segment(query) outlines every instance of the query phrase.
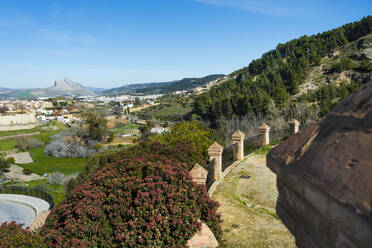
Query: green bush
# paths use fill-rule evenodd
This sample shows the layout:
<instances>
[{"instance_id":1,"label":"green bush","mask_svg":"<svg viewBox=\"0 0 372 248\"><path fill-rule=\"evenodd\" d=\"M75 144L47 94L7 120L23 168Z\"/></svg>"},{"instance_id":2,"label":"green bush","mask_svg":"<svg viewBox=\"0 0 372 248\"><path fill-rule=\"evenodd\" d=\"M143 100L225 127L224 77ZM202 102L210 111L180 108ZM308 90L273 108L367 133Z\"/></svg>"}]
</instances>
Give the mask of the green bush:
<instances>
[{"instance_id":1,"label":"green bush","mask_svg":"<svg viewBox=\"0 0 372 248\"><path fill-rule=\"evenodd\" d=\"M342 71L349 70L353 68L353 62L350 58L344 57L342 58L341 58L339 62L335 63L332 67L332 71L335 72L341 73Z\"/></svg>"},{"instance_id":2,"label":"green bush","mask_svg":"<svg viewBox=\"0 0 372 248\"><path fill-rule=\"evenodd\" d=\"M360 67L359 68L363 71L368 72L372 72L372 61L368 60L363 60L361 63Z\"/></svg>"},{"instance_id":3,"label":"green bush","mask_svg":"<svg viewBox=\"0 0 372 248\"><path fill-rule=\"evenodd\" d=\"M23 170L23 174L28 175L32 174L33 172L31 168L24 168Z\"/></svg>"},{"instance_id":4,"label":"green bush","mask_svg":"<svg viewBox=\"0 0 372 248\"><path fill-rule=\"evenodd\" d=\"M185 143L190 145L200 153L202 154L204 159L207 160L209 159L207 149L212 145L214 141L216 141L221 144L222 142L216 131L204 126L200 122L194 121L185 121L171 127L170 131L162 135L151 136L150 141L157 141L161 143L173 146L176 146L182 143Z\"/></svg>"},{"instance_id":5,"label":"green bush","mask_svg":"<svg viewBox=\"0 0 372 248\"><path fill-rule=\"evenodd\" d=\"M5 248L17 248L21 247L34 248L42 248L47 247L42 237L38 234L34 234L28 231L23 229L21 225L17 224L14 222L9 223L5 222L0 225L0 247Z\"/></svg>"},{"instance_id":6,"label":"green bush","mask_svg":"<svg viewBox=\"0 0 372 248\"><path fill-rule=\"evenodd\" d=\"M0 174L1 176L4 172L8 172L8 170L10 167L10 163L6 160L5 160L2 158L0 158Z\"/></svg>"},{"instance_id":7,"label":"green bush","mask_svg":"<svg viewBox=\"0 0 372 248\"><path fill-rule=\"evenodd\" d=\"M9 157L8 159L7 157L7 162L11 163L15 163L15 159L13 157Z\"/></svg>"}]
</instances>

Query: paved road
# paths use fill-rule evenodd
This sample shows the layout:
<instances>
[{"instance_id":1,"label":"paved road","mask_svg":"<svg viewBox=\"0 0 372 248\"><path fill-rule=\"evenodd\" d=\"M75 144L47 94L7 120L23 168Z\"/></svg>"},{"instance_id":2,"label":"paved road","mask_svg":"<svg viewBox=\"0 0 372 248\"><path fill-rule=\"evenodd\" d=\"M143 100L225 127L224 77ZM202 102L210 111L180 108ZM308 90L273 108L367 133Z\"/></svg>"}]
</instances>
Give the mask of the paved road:
<instances>
[{"instance_id":1,"label":"paved road","mask_svg":"<svg viewBox=\"0 0 372 248\"><path fill-rule=\"evenodd\" d=\"M219 201L220 205L219 210L223 218L222 229L224 230L222 247L291 247L295 247L294 238L278 218L275 212L276 199L278 195L276 185L276 176L266 166L266 155L251 155L244 161L239 164L225 177L223 182L217 188L211 199Z\"/></svg>"}]
</instances>

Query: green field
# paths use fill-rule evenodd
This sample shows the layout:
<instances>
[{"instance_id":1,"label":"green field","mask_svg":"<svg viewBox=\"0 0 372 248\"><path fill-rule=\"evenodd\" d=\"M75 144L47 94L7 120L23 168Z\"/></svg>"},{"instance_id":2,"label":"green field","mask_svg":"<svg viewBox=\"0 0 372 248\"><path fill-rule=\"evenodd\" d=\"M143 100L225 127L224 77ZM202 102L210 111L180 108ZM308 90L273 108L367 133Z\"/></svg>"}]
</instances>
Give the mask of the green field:
<instances>
[{"instance_id":1,"label":"green field","mask_svg":"<svg viewBox=\"0 0 372 248\"><path fill-rule=\"evenodd\" d=\"M35 128L26 130L4 131L0 131L0 137L1 137L20 134L24 134L36 132L40 132L40 134L32 136L29 137L31 138L35 138L45 143L50 141L50 136L61 132L67 128L65 126L58 123L57 124L53 123L54 124L49 124L45 125ZM0 151L15 149L15 143L14 138L8 138L10 139L2 140L0 142ZM48 127L53 125L57 125L55 126L58 127L58 130L48 130Z\"/></svg>"},{"instance_id":2,"label":"green field","mask_svg":"<svg viewBox=\"0 0 372 248\"><path fill-rule=\"evenodd\" d=\"M114 133L114 135L121 134L126 134L133 133L141 126L138 124L126 124L128 125L113 128L107 129L110 131Z\"/></svg>"},{"instance_id":3,"label":"green field","mask_svg":"<svg viewBox=\"0 0 372 248\"><path fill-rule=\"evenodd\" d=\"M58 158L46 156L43 154L44 146L37 148L29 151L29 152L34 162L29 164L18 164L24 168L31 168L33 172L38 173L36 174L42 175L45 173L60 172L66 174L72 174L81 172L86 163L89 158Z\"/></svg>"},{"instance_id":4,"label":"green field","mask_svg":"<svg viewBox=\"0 0 372 248\"><path fill-rule=\"evenodd\" d=\"M0 137L12 135L22 134L35 132L39 131L39 128L34 128L30 129L20 130L4 131L0 131Z\"/></svg>"},{"instance_id":5,"label":"green field","mask_svg":"<svg viewBox=\"0 0 372 248\"><path fill-rule=\"evenodd\" d=\"M136 115L143 119L149 120L153 117L158 120L163 121L176 121L180 119L185 115L191 112L193 108L192 105L193 100L190 98L183 98L175 100L174 99L168 100L158 105L150 107L151 108L144 109L136 113Z\"/></svg>"},{"instance_id":6,"label":"green field","mask_svg":"<svg viewBox=\"0 0 372 248\"><path fill-rule=\"evenodd\" d=\"M14 148L15 144L15 143L14 139L6 139L8 140L4 140L0 141L0 151L10 150Z\"/></svg>"},{"instance_id":7,"label":"green field","mask_svg":"<svg viewBox=\"0 0 372 248\"><path fill-rule=\"evenodd\" d=\"M24 168L31 168L33 172L42 175L45 173L60 172L66 174L70 174L79 173L83 168L88 158L62 158L48 157L43 154L44 147L45 145L42 146L28 151L34 161L33 163L22 165L18 165ZM36 138L45 144L51 140L51 136L55 134L59 133L66 129L65 126L58 123L53 123L36 128L28 130L22 130L2 132L0 135L5 136L4 134L9 135L34 132L40 132L39 135L32 136L32 138ZM15 148L15 143L14 139L10 138L5 140L0 141L0 150L9 150ZM56 125L59 129L51 131L47 126Z\"/></svg>"}]
</instances>

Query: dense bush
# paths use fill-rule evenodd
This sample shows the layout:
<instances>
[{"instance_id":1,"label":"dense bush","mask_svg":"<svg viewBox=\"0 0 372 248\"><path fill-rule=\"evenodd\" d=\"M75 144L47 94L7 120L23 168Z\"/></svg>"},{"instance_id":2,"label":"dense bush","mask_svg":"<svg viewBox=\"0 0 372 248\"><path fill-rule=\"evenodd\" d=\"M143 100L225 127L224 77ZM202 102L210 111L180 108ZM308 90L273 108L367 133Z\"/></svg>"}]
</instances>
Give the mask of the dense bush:
<instances>
[{"instance_id":1,"label":"dense bush","mask_svg":"<svg viewBox=\"0 0 372 248\"><path fill-rule=\"evenodd\" d=\"M95 152L94 150L79 144L75 143L72 144L67 142L63 140L55 140L45 146L44 150L44 154L48 156L50 156L62 158L85 158L90 156Z\"/></svg>"},{"instance_id":2,"label":"dense bush","mask_svg":"<svg viewBox=\"0 0 372 248\"><path fill-rule=\"evenodd\" d=\"M0 247L5 248L17 248L21 247L34 248L42 248L47 247L44 242L42 237L38 234L33 234L28 231L23 229L21 225L14 223L16 222L5 223L0 224Z\"/></svg>"},{"instance_id":3,"label":"dense bush","mask_svg":"<svg viewBox=\"0 0 372 248\"><path fill-rule=\"evenodd\" d=\"M0 174L1 176L4 172L8 172L8 170L10 167L10 163L6 160L5 160L2 158L0 158Z\"/></svg>"},{"instance_id":4,"label":"dense bush","mask_svg":"<svg viewBox=\"0 0 372 248\"><path fill-rule=\"evenodd\" d=\"M207 151L210 146L215 140L222 144L222 139L218 135L216 131L212 129L205 126L199 122L195 121L185 121L180 123L173 126L169 131L162 135L157 135L150 138L151 141L157 141L169 145L173 146L178 145L182 143L186 143L190 145L200 153L203 155L204 159L208 160L208 153Z\"/></svg>"},{"instance_id":5,"label":"dense bush","mask_svg":"<svg viewBox=\"0 0 372 248\"><path fill-rule=\"evenodd\" d=\"M48 184L58 185L62 185L66 184L71 180L76 178L78 176L76 175L66 175L60 172L54 172L49 175L47 180L48 182Z\"/></svg>"},{"instance_id":6,"label":"dense bush","mask_svg":"<svg viewBox=\"0 0 372 248\"><path fill-rule=\"evenodd\" d=\"M15 147L22 151L24 151L36 148L42 146L43 144L40 140L28 137L19 137L15 138Z\"/></svg>"},{"instance_id":7,"label":"dense bush","mask_svg":"<svg viewBox=\"0 0 372 248\"><path fill-rule=\"evenodd\" d=\"M46 145L44 149L44 155L49 156L64 158L84 158L92 156L92 154L96 152L96 148L99 149L98 142L94 140L87 138L85 133L82 128L70 128L69 130L55 135L51 136L52 140L49 144Z\"/></svg>"},{"instance_id":8,"label":"dense bush","mask_svg":"<svg viewBox=\"0 0 372 248\"><path fill-rule=\"evenodd\" d=\"M23 170L23 174L28 175L32 174L33 172L31 168L24 168Z\"/></svg>"},{"instance_id":9,"label":"dense bush","mask_svg":"<svg viewBox=\"0 0 372 248\"><path fill-rule=\"evenodd\" d=\"M220 218L216 211L218 204L210 199L204 186L198 186L192 183L188 172L190 165L181 161L186 159L177 154L175 148L169 148L158 143L150 145L148 144L129 149L122 153L100 159L108 161L104 166L96 171L87 181L82 181L69 193L67 198L54 209L48 218L42 232L49 246L124 247L184 247L186 243L200 228L199 220L205 222L212 230L218 239L222 236L219 226Z\"/></svg>"},{"instance_id":10,"label":"dense bush","mask_svg":"<svg viewBox=\"0 0 372 248\"><path fill-rule=\"evenodd\" d=\"M15 161L14 157L9 157L5 160L10 163L15 163Z\"/></svg>"}]
</instances>

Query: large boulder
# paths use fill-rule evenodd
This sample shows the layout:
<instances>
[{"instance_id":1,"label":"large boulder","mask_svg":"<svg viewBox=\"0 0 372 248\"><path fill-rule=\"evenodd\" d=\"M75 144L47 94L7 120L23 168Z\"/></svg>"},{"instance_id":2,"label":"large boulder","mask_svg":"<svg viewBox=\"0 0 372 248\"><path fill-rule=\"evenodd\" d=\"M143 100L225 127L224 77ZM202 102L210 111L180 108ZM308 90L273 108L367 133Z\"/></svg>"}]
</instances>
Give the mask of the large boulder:
<instances>
[{"instance_id":1,"label":"large boulder","mask_svg":"<svg viewBox=\"0 0 372 248\"><path fill-rule=\"evenodd\" d=\"M351 96L342 102L320 122L309 125L293 136L284 141L270 152L267 157L267 165L277 176L277 185L279 193L277 204L277 212L279 216L296 238L296 242L299 247L371 247L372 241L372 81L363 86Z\"/></svg>"}]
</instances>

